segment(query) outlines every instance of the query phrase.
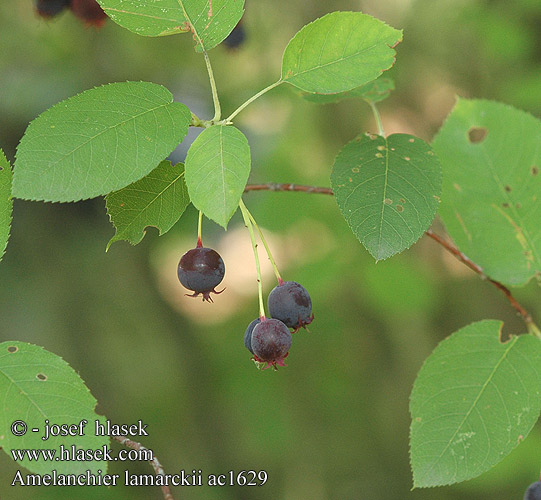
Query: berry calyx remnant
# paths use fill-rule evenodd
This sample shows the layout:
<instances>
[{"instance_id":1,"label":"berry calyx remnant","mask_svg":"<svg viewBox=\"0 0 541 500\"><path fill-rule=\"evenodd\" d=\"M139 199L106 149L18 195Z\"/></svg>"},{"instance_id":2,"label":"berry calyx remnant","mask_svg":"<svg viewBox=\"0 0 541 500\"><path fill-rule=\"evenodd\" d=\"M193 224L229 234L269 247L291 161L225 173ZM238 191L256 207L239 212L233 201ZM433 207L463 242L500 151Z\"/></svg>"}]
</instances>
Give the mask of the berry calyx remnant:
<instances>
[{"instance_id":1,"label":"berry calyx remnant","mask_svg":"<svg viewBox=\"0 0 541 500\"><path fill-rule=\"evenodd\" d=\"M524 496L524 500L541 500L541 481L538 481L531 484L526 491Z\"/></svg>"},{"instance_id":2,"label":"berry calyx remnant","mask_svg":"<svg viewBox=\"0 0 541 500\"><path fill-rule=\"evenodd\" d=\"M254 326L251 337L251 349L254 355L254 360L258 362L267 363L263 370L271 366L276 369L276 365L285 366L284 359L288 355L292 342L292 338L291 333L286 325L279 320L262 318L260 322Z\"/></svg>"},{"instance_id":3,"label":"berry calyx remnant","mask_svg":"<svg viewBox=\"0 0 541 500\"><path fill-rule=\"evenodd\" d=\"M270 293L268 297L268 307L270 316L281 321L288 327L294 328L296 332L299 328L304 327L312 322L314 317L312 313L312 305L310 296L304 287L298 283L293 281L281 281Z\"/></svg>"},{"instance_id":4,"label":"berry calyx remnant","mask_svg":"<svg viewBox=\"0 0 541 500\"><path fill-rule=\"evenodd\" d=\"M220 255L214 249L199 246L190 250L183 255L179 262L177 272L180 283L186 288L195 292L187 296L196 297L202 293L204 301L213 302L210 293L220 294L225 290L216 291L215 287L220 284L224 277L225 273L225 265Z\"/></svg>"}]
</instances>

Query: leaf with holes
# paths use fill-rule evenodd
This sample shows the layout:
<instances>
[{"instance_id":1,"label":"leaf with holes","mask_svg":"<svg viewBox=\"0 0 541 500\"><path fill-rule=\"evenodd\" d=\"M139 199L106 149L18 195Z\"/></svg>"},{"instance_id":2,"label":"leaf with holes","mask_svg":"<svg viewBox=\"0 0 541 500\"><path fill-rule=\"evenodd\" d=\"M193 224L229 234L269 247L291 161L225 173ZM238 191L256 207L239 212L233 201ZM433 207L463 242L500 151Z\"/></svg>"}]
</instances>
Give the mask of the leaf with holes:
<instances>
[{"instance_id":1,"label":"leaf with holes","mask_svg":"<svg viewBox=\"0 0 541 500\"><path fill-rule=\"evenodd\" d=\"M214 126L203 130L191 146L187 154L185 167L186 171L185 177L190 199L194 206L209 218L226 228L228 222L236 210L245 187L250 170L250 148L246 138L237 128L230 126Z\"/></svg>"},{"instance_id":2,"label":"leaf with holes","mask_svg":"<svg viewBox=\"0 0 541 500\"><path fill-rule=\"evenodd\" d=\"M165 234L179 219L190 202L184 178L184 166L180 163L174 166L168 161L162 161L160 165L144 178L120 190L109 194L106 198L107 210L111 220L116 229L116 233L107 245L107 250L113 242L120 240L127 240L134 246L144 238L146 227L151 226L158 228L160 235Z\"/></svg>"},{"instance_id":3,"label":"leaf with holes","mask_svg":"<svg viewBox=\"0 0 541 500\"><path fill-rule=\"evenodd\" d=\"M395 60L395 52L392 48L402 40L403 33L370 16L357 12L333 12L322 17L302 28L293 38L284 51L282 65L282 80L308 92L324 94L331 94L351 90L374 80L384 71L391 67Z\"/></svg>"},{"instance_id":4,"label":"leaf with holes","mask_svg":"<svg viewBox=\"0 0 541 500\"><path fill-rule=\"evenodd\" d=\"M404 134L395 134L386 138L376 135L366 134L348 143L336 157L331 176L331 183L339 207L346 221L356 236L376 260L385 259L409 247L419 239L430 225L437 211L441 186L441 171L439 162L429 146L419 138Z\"/></svg>"},{"instance_id":5,"label":"leaf with holes","mask_svg":"<svg viewBox=\"0 0 541 500\"><path fill-rule=\"evenodd\" d=\"M378 79L352 90L335 94L327 94L305 93L302 94L303 98L311 102L318 104L322 104L335 103L348 98L360 98L369 103L377 103L387 98L395 87L393 79L381 77Z\"/></svg>"},{"instance_id":6,"label":"leaf with holes","mask_svg":"<svg viewBox=\"0 0 541 500\"><path fill-rule=\"evenodd\" d=\"M55 105L30 123L18 147L13 180L13 193L15 197L34 200L65 202L96 197L120 189L145 176L177 146L186 135L191 119L191 113L185 105L173 101L173 96L166 88L152 83L140 82L127 82L106 85L92 89Z\"/></svg>"},{"instance_id":7,"label":"leaf with holes","mask_svg":"<svg viewBox=\"0 0 541 500\"><path fill-rule=\"evenodd\" d=\"M43 450L56 450L56 455L60 457L60 445L71 451L73 446L77 449L100 450L109 445L109 437L95 435L95 421L99 420L103 424L106 420L95 413L96 401L77 373L60 357L37 346L21 342L10 341L0 343L0 446L13 459L11 450L18 449ZM82 474L89 470L95 475L99 469L105 472L107 468L107 462L99 461L61 461L29 460L25 458L16 462L37 474L51 473L52 468L60 474ZM46 419L50 424L67 425L79 424L83 419L89 422L83 428L85 435L67 436L53 436L44 441ZM11 425L16 421L24 421L28 431L22 436L14 436ZM16 430L22 429L21 425L16 426ZM35 427L40 432L32 432Z\"/></svg>"},{"instance_id":8,"label":"leaf with holes","mask_svg":"<svg viewBox=\"0 0 541 500\"><path fill-rule=\"evenodd\" d=\"M12 206L13 204L11 196L12 178L12 174L11 167L2 150L0 148L0 261L2 258L7 245L10 233L12 214Z\"/></svg>"},{"instance_id":9,"label":"leaf with holes","mask_svg":"<svg viewBox=\"0 0 541 500\"><path fill-rule=\"evenodd\" d=\"M488 101L460 99L434 140L433 146L441 161L445 172L443 186L441 216L448 232L462 252L483 268L484 273L493 279L509 285L523 285L535 276L541 277L541 121L526 113L502 104Z\"/></svg>"},{"instance_id":10,"label":"leaf with holes","mask_svg":"<svg viewBox=\"0 0 541 500\"><path fill-rule=\"evenodd\" d=\"M474 478L496 465L524 439L538 420L541 408L541 341L530 335L521 335L501 344L499 337L502 322L491 320L485 320L470 325L456 332L438 346L425 362L417 377L411 394L410 409L412 420L410 436L411 462L415 487L427 487L447 485Z\"/></svg>"},{"instance_id":11,"label":"leaf with holes","mask_svg":"<svg viewBox=\"0 0 541 500\"><path fill-rule=\"evenodd\" d=\"M161 36L189 32L193 34L197 51L209 50L223 41L230 33L242 17L244 5L244 0L154 0L150 2L141 2L141 0L97 0L110 18L119 25L137 34L145 36Z\"/></svg>"}]
</instances>

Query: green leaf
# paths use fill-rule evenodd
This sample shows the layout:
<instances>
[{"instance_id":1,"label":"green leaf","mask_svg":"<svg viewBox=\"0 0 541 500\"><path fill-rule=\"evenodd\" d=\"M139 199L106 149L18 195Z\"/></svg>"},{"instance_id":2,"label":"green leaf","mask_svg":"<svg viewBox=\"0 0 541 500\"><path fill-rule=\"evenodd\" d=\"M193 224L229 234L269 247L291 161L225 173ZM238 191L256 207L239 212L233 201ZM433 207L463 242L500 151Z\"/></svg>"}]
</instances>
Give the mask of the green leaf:
<instances>
[{"instance_id":1,"label":"green leaf","mask_svg":"<svg viewBox=\"0 0 541 500\"><path fill-rule=\"evenodd\" d=\"M14 196L25 199L66 202L95 197L124 187L146 175L180 143L186 135L191 119L191 114L187 107L180 103L173 102L173 97L167 89L159 85L143 82L127 82L107 85L92 89L57 104L42 114L29 125L18 147L14 171L13 188Z\"/></svg>"},{"instance_id":2,"label":"green leaf","mask_svg":"<svg viewBox=\"0 0 541 500\"><path fill-rule=\"evenodd\" d=\"M158 228L160 235L165 234L179 219L190 202L184 178L184 166L180 163L174 166L168 161L162 161L160 165L144 178L118 191L109 194L106 198L107 210L111 220L116 229L116 233L107 245L107 250L113 242L120 240L127 240L134 246L143 239L146 227L151 226Z\"/></svg>"},{"instance_id":3,"label":"green leaf","mask_svg":"<svg viewBox=\"0 0 541 500\"><path fill-rule=\"evenodd\" d=\"M381 77L380 78L355 89L348 91L335 94L328 94L306 93L302 94L303 98L311 102L318 104L323 104L334 103L349 98L360 98L369 103L376 103L385 99L390 95L391 91L395 89L395 85L393 79Z\"/></svg>"},{"instance_id":4,"label":"green leaf","mask_svg":"<svg viewBox=\"0 0 541 500\"><path fill-rule=\"evenodd\" d=\"M236 210L247 181L250 170L250 149L247 139L239 130L232 126L213 126L204 130L196 139L191 146L187 154L185 168L186 172L185 177L190 199L194 206L209 218L226 228L228 222Z\"/></svg>"},{"instance_id":5,"label":"green leaf","mask_svg":"<svg viewBox=\"0 0 541 500\"><path fill-rule=\"evenodd\" d=\"M76 448L98 450L109 444L108 436L95 436L95 421L99 420L103 425L105 419L94 412L96 401L77 373L61 358L37 346L21 342L10 341L0 343L0 445L11 458L13 449L28 449L32 450L55 449L58 458L60 445L70 450L73 444ZM80 474L88 470L95 474L99 468L105 472L107 468L107 461L46 461L42 459L37 461L25 459L17 462L37 474L50 473L53 468L62 474ZM84 419L89 422L84 428L85 435L51 437L47 440L43 440L46 420L51 424L64 425L78 424ZM25 421L28 431L22 436L15 436L11 430L12 423L18 420ZM33 432L32 428L37 428L40 432Z\"/></svg>"},{"instance_id":6,"label":"green leaf","mask_svg":"<svg viewBox=\"0 0 541 500\"><path fill-rule=\"evenodd\" d=\"M238 23L243 14L244 0L154 0L150 2L143 2L139 0L97 0L110 18L119 25L137 34L145 36L160 36L188 32L193 33L197 51L209 50L223 41Z\"/></svg>"},{"instance_id":7,"label":"green leaf","mask_svg":"<svg viewBox=\"0 0 541 500\"><path fill-rule=\"evenodd\" d=\"M337 156L331 175L331 184L340 210L355 235L377 261L385 259L409 247L419 239L430 225L437 211L441 186L441 172L440 165L430 146L420 139L406 134L395 134L386 138L369 134L365 134L347 144Z\"/></svg>"},{"instance_id":8,"label":"green leaf","mask_svg":"<svg viewBox=\"0 0 541 500\"><path fill-rule=\"evenodd\" d=\"M2 150L0 148L0 260L2 259L7 245L10 233L12 214L12 205L13 205L11 196L12 178L12 174L11 167Z\"/></svg>"},{"instance_id":9,"label":"green leaf","mask_svg":"<svg viewBox=\"0 0 541 500\"><path fill-rule=\"evenodd\" d=\"M541 121L526 113L502 104L488 101L459 99L455 107L434 140L433 146L442 163L444 175L441 216L448 232L462 252L483 268L484 273L493 279L509 285L522 285L536 275L541 276Z\"/></svg>"},{"instance_id":10,"label":"green leaf","mask_svg":"<svg viewBox=\"0 0 541 500\"><path fill-rule=\"evenodd\" d=\"M410 437L411 459L415 487L428 487L452 484L476 477L496 465L524 439L538 420L541 408L541 341L530 335L521 335L503 343L498 340L502 322L487 320L472 324L456 332L438 346L425 362L416 379L411 396L410 409L412 420Z\"/></svg>"},{"instance_id":11,"label":"green leaf","mask_svg":"<svg viewBox=\"0 0 541 500\"><path fill-rule=\"evenodd\" d=\"M350 90L376 79L383 71L388 69L394 64L395 56L394 46L402 40L403 33L370 16L357 12L333 12L322 17L302 28L289 43L284 52L282 64L282 80L308 92L326 94L331 94Z\"/></svg>"}]
</instances>

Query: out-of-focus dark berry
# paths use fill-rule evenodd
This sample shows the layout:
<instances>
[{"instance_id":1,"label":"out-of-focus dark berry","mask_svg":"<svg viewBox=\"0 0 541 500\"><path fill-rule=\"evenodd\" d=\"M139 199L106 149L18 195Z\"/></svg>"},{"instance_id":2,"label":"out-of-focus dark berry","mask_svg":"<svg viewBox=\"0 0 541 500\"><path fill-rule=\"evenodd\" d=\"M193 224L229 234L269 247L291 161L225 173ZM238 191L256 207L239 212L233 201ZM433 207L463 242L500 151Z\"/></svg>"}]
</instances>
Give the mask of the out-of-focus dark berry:
<instances>
[{"instance_id":1,"label":"out-of-focus dark berry","mask_svg":"<svg viewBox=\"0 0 541 500\"><path fill-rule=\"evenodd\" d=\"M227 48L232 49L236 49L240 47L244 42L246 38L246 33L241 20L235 27L232 31L222 42Z\"/></svg>"},{"instance_id":2,"label":"out-of-focus dark berry","mask_svg":"<svg viewBox=\"0 0 541 500\"><path fill-rule=\"evenodd\" d=\"M38 14L42 17L47 18L51 18L56 16L61 13L64 9L68 7L70 3L70 0L37 0L36 5L36 10Z\"/></svg>"},{"instance_id":3,"label":"out-of-focus dark berry","mask_svg":"<svg viewBox=\"0 0 541 500\"><path fill-rule=\"evenodd\" d=\"M103 10L96 0L71 0L71 9L74 15L90 26L101 27L104 23L107 17Z\"/></svg>"},{"instance_id":4,"label":"out-of-focus dark berry","mask_svg":"<svg viewBox=\"0 0 541 500\"><path fill-rule=\"evenodd\" d=\"M537 481L537 482L531 484L526 491L524 496L524 500L541 500L541 481Z\"/></svg>"},{"instance_id":5,"label":"out-of-focus dark berry","mask_svg":"<svg viewBox=\"0 0 541 500\"><path fill-rule=\"evenodd\" d=\"M220 293L224 290L217 292L214 288L223 280L225 273L225 266L223 261L219 254L213 249L204 247L196 247L183 255L179 262L177 271L178 277L182 285L195 293L189 296L195 297L202 293L204 300L212 302L210 293Z\"/></svg>"}]
</instances>

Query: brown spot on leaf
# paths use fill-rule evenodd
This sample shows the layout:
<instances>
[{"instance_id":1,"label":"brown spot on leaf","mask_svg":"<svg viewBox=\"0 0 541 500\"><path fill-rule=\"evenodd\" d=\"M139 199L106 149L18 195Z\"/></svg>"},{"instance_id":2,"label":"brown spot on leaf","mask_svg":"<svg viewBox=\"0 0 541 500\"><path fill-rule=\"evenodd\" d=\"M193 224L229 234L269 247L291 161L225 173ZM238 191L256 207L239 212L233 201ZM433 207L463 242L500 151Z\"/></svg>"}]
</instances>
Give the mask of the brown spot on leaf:
<instances>
[{"instance_id":1,"label":"brown spot on leaf","mask_svg":"<svg viewBox=\"0 0 541 500\"><path fill-rule=\"evenodd\" d=\"M414 143L414 140L415 139L411 138L407 141L410 143Z\"/></svg>"},{"instance_id":2,"label":"brown spot on leaf","mask_svg":"<svg viewBox=\"0 0 541 500\"><path fill-rule=\"evenodd\" d=\"M390 205L394 202L391 199L387 198L385 198L384 201L385 204Z\"/></svg>"},{"instance_id":3,"label":"brown spot on leaf","mask_svg":"<svg viewBox=\"0 0 541 500\"><path fill-rule=\"evenodd\" d=\"M504 188L506 192L511 192L512 190L510 186L508 185L507 184Z\"/></svg>"},{"instance_id":4,"label":"brown spot on leaf","mask_svg":"<svg viewBox=\"0 0 541 500\"><path fill-rule=\"evenodd\" d=\"M398 204L396 205L396 209L398 212L402 212L404 211L404 207L402 205Z\"/></svg>"},{"instance_id":5,"label":"brown spot on leaf","mask_svg":"<svg viewBox=\"0 0 541 500\"><path fill-rule=\"evenodd\" d=\"M484 141L488 133L488 129L484 127L473 127L469 129L468 134L468 138L471 143L480 143Z\"/></svg>"},{"instance_id":6,"label":"brown spot on leaf","mask_svg":"<svg viewBox=\"0 0 541 500\"><path fill-rule=\"evenodd\" d=\"M8 352L13 353L17 352L18 351L18 347L14 346L10 346L7 348Z\"/></svg>"},{"instance_id":7,"label":"brown spot on leaf","mask_svg":"<svg viewBox=\"0 0 541 500\"><path fill-rule=\"evenodd\" d=\"M406 201L403 197L402 199L401 197L400 202L404 204Z\"/></svg>"},{"instance_id":8,"label":"brown spot on leaf","mask_svg":"<svg viewBox=\"0 0 541 500\"><path fill-rule=\"evenodd\" d=\"M539 168L536 166L532 166L531 169L531 174L534 176L538 175L539 171Z\"/></svg>"},{"instance_id":9,"label":"brown spot on leaf","mask_svg":"<svg viewBox=\"0 0 541 500\"><path fill-rule=\"evenodd\" d=\"M511 207L510 206L509 203L502 203L502 207L507 208Z\"/></svg>"},{"instance_id":10,"label":"brown spot on leaf","mask_svg":"<svg viewBox=\"0 0 541 500\"><path fill-rule=\"evenodd\" d=\"M38 373L35 377L42 381L43 381L47 380L47 376L46 375L42 373Z\"/></svg>"},{"instance_id":11,"label":"brown spot on leaf","mask_svg":"<svg viewBox=\"0 0 541 500\"><path fill-rule=\"evenodd\" d=\"M409 161L410 161L411 158L407 156L406 157L405 155L404 160Z\"/></svg>"},{"instance_id":12,"label":"brown spot on leaf","mask_svg":"<svg viewBox=\"0 0 541 500\"><path fill-rule=\"evenodd\" d=\"M353 173L357 173L361 170L357 167L353 167L352 170Z\"/></svg>"},{"instance_id":13,"label":"brown spot on leaf","mask_svg":"<svg viewBox=\"0 0 541 500\"><path fill-rule=\"evenodd\" d=\"M521 203L516 203L516 207L517 209L521 209L522 207Z\"/></svg>"}]
</instances>

